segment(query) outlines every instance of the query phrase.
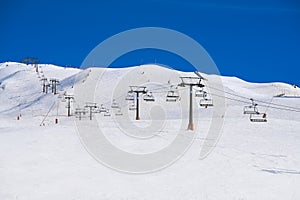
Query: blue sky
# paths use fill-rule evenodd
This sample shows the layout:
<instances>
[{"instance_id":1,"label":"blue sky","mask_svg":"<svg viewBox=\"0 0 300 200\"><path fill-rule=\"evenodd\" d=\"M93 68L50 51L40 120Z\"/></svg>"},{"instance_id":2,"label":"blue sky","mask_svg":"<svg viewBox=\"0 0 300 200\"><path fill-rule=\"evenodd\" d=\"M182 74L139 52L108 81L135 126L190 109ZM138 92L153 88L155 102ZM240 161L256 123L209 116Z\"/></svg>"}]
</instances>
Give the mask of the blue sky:
<instances>
[{"instance_id":1,"label":"blue sky","mask_svg":"<svg viewBox=\"0 0 300 200\"><path fill-rule=\"evenodd\" d=\"M240 1L236 0L226 1L166 0L156 0L142 1L135 0L121 1L117 0L101 1L67 1L61 2L56 0L48 1L40 1L34 0L24 1L12 0L0 3L0 22L1 28L0 47L0 61L17 61L27 56L39 58L44 63L52 63L64 66L74 66L78 67L89 52L102 41L115 34L128 29L151 26L169 28L184 33L199 42L209 53L218 67L222 75L236 76L251 82L267 82L280 81L300 85L299 71L300 67L300 5L296 0L264 0ZM185 71L193 70L188 63L174 55L165 52L153 50L131 52L112 63L115 67L157 62Z\"/></svg>"}]
</instances>

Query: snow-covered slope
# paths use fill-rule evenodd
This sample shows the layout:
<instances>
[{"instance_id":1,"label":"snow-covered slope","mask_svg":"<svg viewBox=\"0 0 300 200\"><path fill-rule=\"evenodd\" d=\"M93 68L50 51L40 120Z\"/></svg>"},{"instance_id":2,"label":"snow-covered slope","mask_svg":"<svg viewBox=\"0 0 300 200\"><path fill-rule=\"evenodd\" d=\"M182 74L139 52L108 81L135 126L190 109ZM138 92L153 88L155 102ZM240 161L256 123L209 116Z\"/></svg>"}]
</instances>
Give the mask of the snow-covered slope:
<instances>
[{"instance_id":1,"label":"snow-covered slope","mask_svg":"<svg viewBox=\"0 0 300 200\"><path fill-rule=\"evenodd\" d=\"M173 132L180 123L181 118L188 118L188 90L178 89L181 99L181 103L170 104L165 102L165 96L171 84L177 85L180 81L179 76L196 76L192 73L183 73L153 65L149 65L120 69L112 69L92 68L83 70L68 68L45 64L40 65L37 73L34 66L9 62L0 64L0 199L173 199L300 199L300 173L300 93L300 89L284 83L249 83L234 77L221 77L225 93L226 111L220 139L213 151L204 159L199 159L199 154L210 126L213 108L204 109L199 106L199 99L195 98L196 105L193 109L198 110L199 115L194 116L199 122L194 143L184 156L168 168L154 173L138 175L125 174L110 169L100 164L89 155L80 142L74 122L75 116L67 117L66 104L63 100L64 95L77 93L74 88L88 91L90 82L98 84L90 101L109 108L114 98L121 106L121 111L129 113L130 117L134 118L134 112L129 111L125 98L130 85L146 80L144 84L156 98L155 104L141 101L141 108L142 125L147 125L151 119L149 113L153 105L163 105L166 111L164 129L161 134L146 141L138 141L123 134L115 124L113 110L110 117L95 114L102 125L108 139L115 145L127 151L143 153L157 150L169 144L174 138ZM248 115L243 114L244 106L250 104L250 98L257 100L259 111L267 114L268 123L251 123ZM42 78L59 79L58 94L42 93ZM219 76L203 74L209 80L204 82L207 91L212 97L220 91L213 83ZM73 116L75 108L83 107L86 102L85 96L75 96L75 101L71 104ZM273 97L285 93L283 97ZM56 117L60 123L55 124ZM182 105L183 110L177 110ZM136 123L133 119L130 123Z\"/></svg>"}]
</instances>

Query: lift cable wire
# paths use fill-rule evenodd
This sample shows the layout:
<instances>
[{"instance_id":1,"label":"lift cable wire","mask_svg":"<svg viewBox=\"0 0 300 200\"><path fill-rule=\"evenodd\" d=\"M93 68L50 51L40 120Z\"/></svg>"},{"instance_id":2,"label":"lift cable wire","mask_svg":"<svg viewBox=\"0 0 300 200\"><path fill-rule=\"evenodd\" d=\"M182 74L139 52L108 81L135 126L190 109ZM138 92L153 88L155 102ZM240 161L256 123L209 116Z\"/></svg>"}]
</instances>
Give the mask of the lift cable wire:
<instances>
[{"instance_id":1,"label":"lift cable wire","mask_svg":"<svg viewBox=\"0 0 300 200\"><path fill-rule=\"evenodd\" d=\"M278 107L267 105L259 105L258 103L258 106L263 107L271 108L281 110L295 112L299 112L300 114L300 110L296 110L287 108ZM228 97L225 96L212 93L211 94L211 95L216 96L227 99L238 102L244 103L248 103L250 102L234 98Z\"/></svg>"},{"instance_id":2,"label":"lift cable wire","mask_svg":"<svg viewBox=\"0 0 300 200\"><path fill-rule=\"evenodd\" d=\"M273 95L267 107L266 108L265 113L266 113L271 104L273 100L274 96Z\"/></svg>"},{"instance_id":3,"label":"lift cable wire","mask_svg":"<svg viewBox=\"0 0 300 200\"><path fill-rule=\"evenodd\" d=\"M252 98L254 101L259 103L261 103L257 106L266 107L266 111L269 108L277 109L282 110L296 112L300 112L300 109L295 107L288 106L281 104L272 103L274 97L273 96L270 102L254 99ZM223 95L219 95L210 92L206 94L209 94L223 98L229 99L230 100L239 102L243 103L248 104L251 98L239 95L232 92L225 91L221 89L206 85L204 86L210 89L222 92L226 94L240 98L245 100L239 100L241 99L227 97ZM169 92L165 89L170 89L171 84L168 84L154 88L152 88L149 90L148 91L152 93L164 93ZM126 97L127 93L128 92L126 92L115 98L114 99L116 100ZM175 89L179 91L187 89L186 87L182 87L184 88L177 89ZM105 105L111 103L111 101L106 101L108 102L101 103Z\"/></svg>"},{"instance_id":4,"label":"lift cable wire","mask_svg":"<svg viewBox=\"0 0 300 200\"><path fill-rule=\"evenodd\" d=\"M154 93L159 93L157 92L151 92L154 91L162 89L166 89L168 88L169 90L170 86L169 84L166 84L166 86L160 86L156 88L154 88L150 90L147 91ZM128 92L124 93L113 99L117 100L123 98L125 98L127 94L127 93ZM108 101L106 102L100 104L106 105L111 103L111 101ZM159 92L162 93L164 92Z\"/></svg>"},{"instance_id":5,"label":"lift cable wire","mask_svg":"<svg viewBox=\"0 0 300 200\"><path fill-rule=\"evenodd\" d=\"M278 104L270 102L268 102L260 100L255 99L251 98L256 102L257 102L268 105L272 105L280 107L282 107L293 110L296 110L300 112L300 109L296 107L287 106L282 104ZM235 94L231 92L224 91L220 89L209 86L205 86L214 90L215 90L226 93L227 94L238 97L240 98L249 100L250 98ZM249 103L249 102L250 101L246 102Z\"/></svg>"}]
</instances>

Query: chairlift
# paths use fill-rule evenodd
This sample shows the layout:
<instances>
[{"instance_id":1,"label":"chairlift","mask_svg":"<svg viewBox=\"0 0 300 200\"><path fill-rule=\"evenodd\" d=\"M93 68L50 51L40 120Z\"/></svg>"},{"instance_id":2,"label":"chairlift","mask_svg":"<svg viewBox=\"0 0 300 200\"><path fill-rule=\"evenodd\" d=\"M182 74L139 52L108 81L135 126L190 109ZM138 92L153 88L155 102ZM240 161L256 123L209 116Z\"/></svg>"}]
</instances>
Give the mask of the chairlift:
<instances>
[{"instance_id":1,"label":"chairlift","mask_svg":"<svg viewBox=\"0 0 300 200\"><path fill-rule=\"evenodd\" d=\"M259 114L259 112L257 108L257 104L253 102L255 101L251 98L250 101L251 99L251 105L247 106L244 107L244 114Z\"/></svg>"},{"instance_id":2,"label":"chairlift","mask_svg":"<svg viewBox=\"0 0 300 200\"><path fill-rule=\"evenodd\" d=\"M107 109L105 108L103 104L102 103L99 109L99 112L102 113L102 112L105 113Z\"/></svg>"},{"instance_id":3,"label":"chairlift","mask_svg":"<svg viewBox=\"0 0 300 200\"><path fill-rule=\"evenodd\" d=\"M256 113L254 114L250 114L250 121L253 122L267 122L267 117L266 113Z\"/></svg>"},{"instance_id":4,"label":"chairlift","mask_svg":"<svg viewBox=\"0 0 300 200\"><path fill-rule=\"evenodd\" d=\"M117 103L115 99L114 98L111 106L111 108L119 108L119 104Z\"/></svg>"},{"instance_id":5,"label":"chairlift","mask_svg":"<svg viewBox=\"0 0 300 200\"><path fill-rule=\"evenodd\" d=\"M60 93L58 95L59 100L60 98L61 100L63 98L64 100L63 96L64 98L64 94Z\"/></svg>"},{"instance_id":6,"label":"chairlift","mask_svg":"<svg viewBox=\"0 0 300 200\"><path fill-rule=\"evenodd\" d=\"M143 99L148 102L149 101L153 102L154 100L155 102L155 99L153 95L152 96L152 92L148 92L148 93L145 94L147 95L144 95Z\"/></svg>"},{"instance_id":7,"label":"chairlift","mask_svg":"<svg viewBox=\"0 0 300 200\"><path fill-rule=\"evenodd\" d=\"M201 106L207 108L208 107L212 107L213 106L213 102L212 99L206 98L202 98L204 99L201 99L199 103L200 105Z\"/></svg>"},{"instance_id":8,"label":"chairlift","mask_svg":"<svg viewBox=\"0 0 300 200\"><path fill-rule=\"evenodd\" d=\"M114 114L117 116L122 116L123 114L121 111L121 109L117 109L119 110Z\"/></svg>"},{"instance_id":9,"label":"chairlift","mask_svg":"<svg viewBox=\"0 0 300 200\"><path fill-rule=\"evenodd\" d=\"M201 89L195 91L195 97L199 97L204 98L207 96L207 92L205 91L201 88Z\"/></svg>"},{"instance_id":10,"label":"chairlift","mask_svg":"<svg viewBox=\"0 0 300 200\"><path fill-rule=\"evenodd\" d=\"M178 92L174 91L175 90L171 90L169 91L168 92L166 97L166 101L169 102L175 102L179 100L179 96Z\"/></svg>"},{"instance_id":11,"label":"chairlift","mask_svg":"<svg viewBox=\"0 0 300 200\"><path fill-rule=\"evenodd\" d=\"M93 110L92 112L95 113L101 113L100 110L100 109L97 105Z\"/></svg>"},{"instance_id":12,"label":"chairlift","mask_svg":"<svg viewBox=\"0 0 300 200\"><path fill-rule=\"evenodd\" d=\"M136 110L136 105L134 103L133 101L133 103L129 105L129 110L134 111L132 110Z\"/></svg>"},{"instance_id":13,"label":"chairlift","mask_svg":"<svg viewBox=\"0 0 300 200\"><path fill-rule=\"evenodd\" d=\"M133 101L134 99L134 92L132 91L128 91L127 95L125 99L129 101Z\"/></svg>"},{"instance_id":14,"label":"chairlift","mask_svg":"<svg viewBox=\"0 0 300 200\"><path fill-rule=\"evenodd\" d=\"M74 114L76 115L80 114L84 114L85 115L88 111L86 109L82 108L76 108Z\"/></svg>"},{"instance_id":15,"label":"chairlift","mask_svg":"<svg viewBox=\"0 0 300 200\"><path fill-rule=\"evenodd\" d=\"M87 112L87 110L85 109L80 108L76 108L75 110L75 114L74 112L76 118L79 118L80 121L83 116L81 115L85 115Z\"/></svg>"},{"instance_id":16,"label":"chairlift","mask_svg":"<svg viewBox=\"0 0 300 200\"><path fill-rule=\"evenodd\" d=\"M106 109L105 114L104 112L104 116L109 117L107 116L111 116L109 109Z\"/></svg>"}]
</instances>

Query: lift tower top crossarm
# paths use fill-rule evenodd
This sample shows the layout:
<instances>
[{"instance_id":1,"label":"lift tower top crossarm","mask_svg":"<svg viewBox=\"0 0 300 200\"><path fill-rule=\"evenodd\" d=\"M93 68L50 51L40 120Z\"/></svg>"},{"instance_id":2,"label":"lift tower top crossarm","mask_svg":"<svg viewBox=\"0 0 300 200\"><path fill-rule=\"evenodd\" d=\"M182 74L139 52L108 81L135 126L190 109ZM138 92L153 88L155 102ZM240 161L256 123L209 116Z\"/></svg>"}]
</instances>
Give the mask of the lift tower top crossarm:
<instances>
[{"instance_id":1,"label":"lift tower top crossarm","mask_svg":"<svg viewBox=\"0 0 300 200\"><path fill-rule=\"evenodd\" d=\"M132 92L136 92L145 93L143 94L147 93L147 90L145 86L129 86Z\"/></svg>"},{"instance_id":2,"label":"lift tower top crossarm","mask_svg":"<svg viewBox=\"0 0 300 200\"><path fill-rule=\"evenodd\" d=\"M28 64L35 64L39 63L39 60L36 58L28 57L26 57L20 61L23 63Z\"/></svg>"},{"instance_id":3,"label":"lift tower top crossarm","mask_svg":"<svg viewBox=\"0 0 300 200\"><path fill-rule=\"evenodd\" d=\"M198 77L180 77L180 78L182 82L179 84L177 85L181 87L188 86L193 86L204 87L204 86L201 82L202 79Z\"/></svg>"}]
</instances>

